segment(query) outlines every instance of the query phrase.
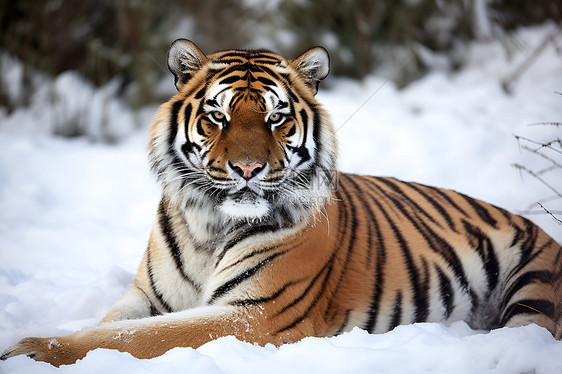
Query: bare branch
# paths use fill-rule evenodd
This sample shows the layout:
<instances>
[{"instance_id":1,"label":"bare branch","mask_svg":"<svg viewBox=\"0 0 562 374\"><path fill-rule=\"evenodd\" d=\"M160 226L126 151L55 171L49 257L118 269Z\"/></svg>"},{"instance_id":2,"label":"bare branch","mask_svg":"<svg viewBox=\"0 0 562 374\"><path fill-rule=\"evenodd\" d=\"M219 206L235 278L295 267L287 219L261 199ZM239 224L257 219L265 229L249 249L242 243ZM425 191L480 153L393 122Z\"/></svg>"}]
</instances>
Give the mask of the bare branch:
<instances>
[{"instance_id":1,"label":"bare branch","mask_svg":"<svg viewBox=\"0 0 562 374\"><path fill-rule=\"evenodd\" d=\"M560 164L555 160L548 156L542 153L537 150L533 150L533 149L527 146L523 146L522 148L545 159L553 164L551 167L554 168L562 168L562 164Z\"/></svg>"},{"instance_id":2,"label":"bare branch","mask_svg":"<svg viewBox=\"0 0 562 374\"><path fill-rule=\"evenodd\" d=\"M560 200L560 197L556 196L551 196L546 198L545 198L538 201L539 202L534 202L527 206L526 210L530 210L538 203L543 204L554 201L559 200Z\"/></svg>"},{"instance_id":3,"label":"bare branch","mask_svg":"<svg viewBox=\"0 0 562 374\"><path fill-rule=\"evenodd\" d=\"M535 150L538 150L542 148L546 148L551 150L560 154L562 154L562 149L558 149L552 146L556 144L562 147L562 140L559 138L557 138L545 143L536 141L532 139L517 135L514 135L517 141L519 142L522 140L540 146Z\"/></svg>"},{"instance_id":4,"label":"bare branch","mask_svg":"<svg viewBox=\"0 0 562 374\"><path fill-rule=\"evenodd\" d=\"M560 212L556 213L555 212L557 211L550 211L544 207L541 203L538 203L539 206L548 214L555 220L560 224L562 224L562 220L555 216L553 215L556 214L561 214Z\"/></svg>"},{"instance_id":5,"label":"bare branch","mask_svg":"<svg viewBox=\"0 0 562 374\"><path fill-rule=\"evenodd\" d=\"M527 173L535 178L545 185L548 188L561 198L562 198L562 194L559 192L547 182L536 173L535 172L520 164L512 164L512 167L513 166L521 171L523 171Z\"/></svg>"},{"instance_id":6,"label":"bare branch","mask_svg":"<svg viewBox=\"0 0 562 374\"><path fill-rule=\"evenodd\" d=\"M532 123L528 125L529 127L534 126L544 125L549 126L554 126L558 127L562 126L562 123L558 122L535 122L537 123Z\"/></svg>"}]
</instances>

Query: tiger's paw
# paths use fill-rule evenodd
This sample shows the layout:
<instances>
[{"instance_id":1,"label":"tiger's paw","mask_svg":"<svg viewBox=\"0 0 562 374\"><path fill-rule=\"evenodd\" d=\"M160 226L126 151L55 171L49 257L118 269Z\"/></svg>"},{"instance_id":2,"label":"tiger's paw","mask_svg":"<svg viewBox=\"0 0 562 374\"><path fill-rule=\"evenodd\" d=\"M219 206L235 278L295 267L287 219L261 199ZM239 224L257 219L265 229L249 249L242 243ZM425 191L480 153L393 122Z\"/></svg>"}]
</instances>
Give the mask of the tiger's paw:
<instances>
[{"instance_id":1,"label":"tiger's paw","mask_svg":"<svg viewBox=\"0 0 562 374\"><path fill-rule=\"evenodd\" d=\"M9 358L20 355L25 355L37 361L43 361L59 368L60 365L71 364L84 356L75 351L69 343L64 340L66 338L43 338L29 337L21 340L21 341L5 350L0 357L0 360L6 360Z\"/></svg>"}]
</instances>

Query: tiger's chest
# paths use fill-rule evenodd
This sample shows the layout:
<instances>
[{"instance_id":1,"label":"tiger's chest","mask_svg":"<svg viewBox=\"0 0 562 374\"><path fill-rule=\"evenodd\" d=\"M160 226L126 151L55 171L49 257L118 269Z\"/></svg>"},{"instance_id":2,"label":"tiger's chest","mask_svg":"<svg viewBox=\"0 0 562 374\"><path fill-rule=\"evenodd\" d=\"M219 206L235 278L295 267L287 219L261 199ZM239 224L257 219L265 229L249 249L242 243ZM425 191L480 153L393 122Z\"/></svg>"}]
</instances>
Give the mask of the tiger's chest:
<instances>
[{"instance_id":1,"label":"tiger's chest","mask_svg":"<svg viewBox=\"0 0 562 374\"><path fill-rule=\"evenodd\" d=\"M226 231L222 234L211 235L207 232L197 232L197 226L186 224L185 220L176 220L168 213L168 218L160 217L153 231L150 255L149 278L172 311L178 311L205 305L224 303L234 300L242 294L246 295L258 293L260 282L259 278L252 277L252 269L258 270L268 265L272 256L276 256L278 247L282 247L284 235L275 232L274 227L248 225ZM290 235L293 230L288 230Z\"/></svg>"}]
</instances>

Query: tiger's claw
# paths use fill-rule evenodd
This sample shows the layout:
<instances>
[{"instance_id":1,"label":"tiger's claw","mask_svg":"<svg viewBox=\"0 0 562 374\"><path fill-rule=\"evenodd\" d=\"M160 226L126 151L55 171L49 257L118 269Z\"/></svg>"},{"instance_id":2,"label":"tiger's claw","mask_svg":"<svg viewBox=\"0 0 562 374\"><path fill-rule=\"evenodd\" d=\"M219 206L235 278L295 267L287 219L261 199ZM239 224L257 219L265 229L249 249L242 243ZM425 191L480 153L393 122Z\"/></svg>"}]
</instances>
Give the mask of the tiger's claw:
<instances>
[{"instance_id":1,"label":"tiger's claw","mask_svg":"<svg viewBox=\"0 0 562 374\"><path fill-rule=\"evenodd\" d=\"M0 357L0 360L4 361L9 358L21 355L24 355L37 361L43 361L57 367L63 364L74 363L68 360L69 357L68 352L65 352L64 347L56 338L44 338L30 337L23 339L16 344L6 349Z\"/></svg>"}]
</instances>

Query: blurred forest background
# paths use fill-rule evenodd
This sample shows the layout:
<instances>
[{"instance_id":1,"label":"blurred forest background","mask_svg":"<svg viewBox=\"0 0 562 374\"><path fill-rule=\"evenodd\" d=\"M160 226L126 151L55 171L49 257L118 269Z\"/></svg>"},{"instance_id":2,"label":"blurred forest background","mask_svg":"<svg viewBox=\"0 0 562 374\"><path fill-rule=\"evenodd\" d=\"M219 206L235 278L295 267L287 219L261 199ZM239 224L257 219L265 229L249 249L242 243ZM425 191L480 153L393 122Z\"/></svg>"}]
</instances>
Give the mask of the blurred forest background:
<instances>
[{"instance_id":1,"label":"blurred forest background","mask_svg":"<svg viewBox=\"0 0 562 374\"><path fill-rule=\"evenodd\" d=\"M194 41L207 53L226 48L268 48L293 58L313 45L324 45L332 55L332 75L362 79L371 74L377 74L393 81L399 87L404 87L434 68L453 70L463 67L465 43L475 40L501 39L508 53L514 46L509 37L511 32L521 26L540 24L549 21L559 24L562 18L562 2L553 0L322 0L194 0L172 1L132 0L0 0L0 80L0 109L7 115L38 100L47 100L51 107L61 107L57 122L52 131L65 136L88 135L95 140L114 141L119 137L119 131L108 129L105 123L109 113L116 112L126 106L133 109L166 100L174 92L165 59L167 48L175 38L185 37ZM86 105L99 105L105 115L99 118L96 133L79 120L91 117L80 113L80 105L68 90L70 85L74 87L81 85L92 94ZM70 113L61 113L74 105L77 109ZM37 92L39 83L50 88ZM104 94L96 96L96 89L101 87ZM136 122L129 118L122 120Z\"/></svg>"},{"instance_id":2,"label":"blurred forest background","mask_svg":"<svg viewBox=\"0 0 562 374\"><path fill-rule=\"evenodd\" d=\"M157 106L175 93L172 77L166 66L166 54L171 41L181 37L191 39L206 53L228 48L268 48L292 59L314 45L326 46L331 56L331 75L323 84L323 88L339 87L332 77L344 77L364 82L373 76L390 81L400 90L432 72L459 73L471 59L471 44L477 42L500 45L508 59L526 56L518 68L495 77L507 95L517 80L549 44L555 48L558 56L562 56L559 39L562 22L562 0L215 0L152 1L146 0L0 0L0 129L51 134L67 137L81 136L93 142L118 143L136 131L148 127ZM551 162L544 170L518 164L514 166L540 180L546 172L562 172L560 136L556 136L547 142L538 143L518 136L521 148ZM552 24L552 32L533 45L524 44L517 36L517 31L531 26ZM562 191L545 184L562 201ZM561 129L560 117L548 125ZM555 153L554 159L540 152L547 149Z\"/></svg>"}]
</instances>

